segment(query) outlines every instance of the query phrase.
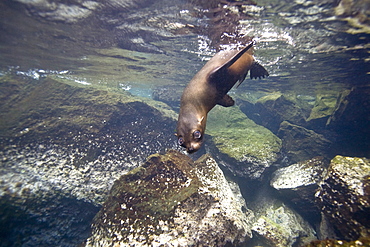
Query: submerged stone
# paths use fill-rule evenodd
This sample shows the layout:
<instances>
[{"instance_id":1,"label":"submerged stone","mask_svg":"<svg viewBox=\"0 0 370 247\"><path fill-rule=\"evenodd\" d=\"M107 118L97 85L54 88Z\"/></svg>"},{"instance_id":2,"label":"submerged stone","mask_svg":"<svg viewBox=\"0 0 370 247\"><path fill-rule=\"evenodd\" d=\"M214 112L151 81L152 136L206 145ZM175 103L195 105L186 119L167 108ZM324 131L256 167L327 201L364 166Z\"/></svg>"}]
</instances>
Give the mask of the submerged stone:
<instances>
[{"instance_id":1,"label":"submerged stone","mask_svg":"<svg viewBox=\"0 0 370 247\"><path fill-rule=\"evenodd\" d=\"M337 240L333 239L320 240L312 241L312 242L308 244L303 246L304 247L357 247L370 246L370 238L360 238L360 239L352 241Z\"/></svg>"},{"instance_id":2,"label":"submerged stone","mask_svg":"<svg viewBox=\"0 0 370 247\"><path fill-rule=\"evenodd\" d=\"M296 96L289 95L285 95L278 93L267 95L262 97L257 100L253 108L246 108L242 110L247 114L248 118L249 117L257 123L267 128L274 133L278 133L277 132L282 121L288 121L298 125L303 125L305 122L308 115L307 104L300 102ZM250 109L254 110L251 112L248 110Z\"/></svg>"},{"instance_id":3,"label":"submerged stone","mask_svg":"<svg viewBox=\"0 0 370 247\"><path fill-rule=\"evenodd\" d=\"M87 238L91 219L105 199L110 187L117 178L137 166L149 155L167 148L175 147L175 139L171 130L175 128L175 121L170 108L163 103L140 99L121 91L112 91L83 86L77 87L46 78L38 80L24 79L19 76L2 76L0 80L0 156L1 163L0 180L0 202L1 212L6 212L0 220L1 225L14 222L8 225L7 234L0 236L0 242L15 246L20 243L29 246L75 246ZM12 207L17 210L5 210ZM22 214L16 213L21 210Z\"/></svg>"},{"instance_id":4,"label":"submerged stone","mask_svg":"<svg viewBox=\"0 0 370 247\"><path fill-rule=\"evenodd\" d=\"M252 229L254 237L262 239L266 243L262 246L281 247L300 246L311 241L316 239L314 230L302 217L283 203L277 200L268 199L263 201L263 203L259 204L257 211L258 211L255 223L253 225Z\"/></svg>"},{"instance_id":5,"label":"submerged stone","mask_svg":"<svg viewBox=\"0 0 370 247\"><path fill-rule=\"evenodd\" d=\"M307 119L307 125L312 129L319 128L324 128L326 124L327 121L334 111L337 100L338 95L318 95L317 94L315 103L312 109L308 118Z\"/></svg>"},{"instance_id":6,"label":"submerged stone","mask_svg":"<svg viewBox=\"0 0 370 247\"><path fill-rule=\"evenodd\" d=\"M311 159L316 156L322 156L329 159L333 158L332 142L327 139L324 135L316 133L312 130L307 129L303 127L285 121L281 123L278 133L278 135L283 141L283 150L285 151L288 158L289 162L293 163Z\"/></svg>"},{"instance_id":7,"label":"submerged stone","mask_svg":"<svg viewBox=\"0 0 370 247\"><path fill-rule=\"evenodd\" d=\"M158 87L153 90L152 97L154 100L161 101L167 104L178 111L178 110L180 106L180 101L181 95L184 89L184 88L177 85L173 86Z\"/></svg>"},{"instance_id":8,"label":"submerged stone","mask_svg":"<svg viewBox=\"0 0 370 247\"><path fill-rule=\"evenodd\" d=\"M209 114L207 122L207 134L212 135L212 140L221 159L225 162L224 164L233 174L240 176L245 176L253 178L259 178L266 168L272 165L279 157L281 146L281 140L270 131L262 126L258 125L251 120L242 112L236 107L225 108L216 106Z\"/></svg>"},{"instance_id":9,"label":"submerged stone","mask_svg":"<svg viewBox=\"0 0 370 247\"><path fill-rule=\"evenodd\" d=\"M344 157L338 155L332 160L327 173L320 185L316 194L317 202L325 216L337 231L341 239L348 240L356 240L362 237L369 236L370 232L370 172L370 161L365 158L360 158Z\"/></svg>"},{"instance_id":10,"label":"submerged stone","mask_svg":"<svg viewBox=\"0 0 370 247\"><path fill-rule=\"evenodd\" d=\"M118 179L113 186L109 196L102 209L96 216L92 225L92 235L86 242L86 246L123 246L127 245L144 246L236 246L246 242L251 236L249 220L253 215L247 208L239 192L235 194L214 160L206 155L201 157L198 161L194 162L187 156L176 151L170 151L164 155L157 154L150 156L145 164Z\"/></svg>"},{"instance_id":11,"label":"submerged stone","mask_svg":"<svg viewBox=\"0 0 370 247\"><path fill-rule=\"evenodd\" d=\"M318 185L326 174L326 165L323 157L315 157L313 159L297 163L284 168L280 168L273 173L270 185L275 189L285 198L289 200L298 212L312 223L317 223L320 219L320 214L319 209L316 205L315 200L315 193L319 186Z\"/></svg>"}]
</instances>

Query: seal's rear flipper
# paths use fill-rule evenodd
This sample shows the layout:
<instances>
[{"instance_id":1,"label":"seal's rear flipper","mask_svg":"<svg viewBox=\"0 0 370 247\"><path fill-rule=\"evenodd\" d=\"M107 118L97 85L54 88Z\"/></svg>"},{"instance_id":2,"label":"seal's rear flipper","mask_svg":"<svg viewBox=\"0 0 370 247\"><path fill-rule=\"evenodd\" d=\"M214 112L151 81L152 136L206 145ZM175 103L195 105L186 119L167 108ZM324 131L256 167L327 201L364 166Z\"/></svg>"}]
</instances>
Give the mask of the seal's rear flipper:
<instances>
[{"instance_id":1,"label":"seal's rear flipper","mask_svg":"<svg viewBox=\"0 0 370 247\"><path fill-rule=\"evenodd\" d=\"M218 100L217 104L225 107L229 107L234 105L235 103L235 102L232 98L232 97L226 94L225 93L224 97L219 100Z\"/></svg>"},{"instance_id":2,"label":"seal's rear flipper","mask_svg":"<svg viewBox=\"0 0 370 247\"><path fill-rule=\"evenodd\" d=\"M213 81L213 78L222 78L229 73L227 71L230 66L231 66L241 57L242 57L244 53L246 53L249 49L253 47L254 43L254 41L251 41L248 46L239 51L221 66L213 70L209 75L210 81Z\"/></svg>"},{"instance_id":3,"label":"seal's rear flipper","mask_svg":"<svg viewBox=\"0 0 370 247\"><path fill-rule=\"evenodd\" d=\"M257 62L254 62L251 67L250 70L250 77L251 79L258 78L263 78L269 76L269 74L265 68Z\"/></svg>"}]
</instances>

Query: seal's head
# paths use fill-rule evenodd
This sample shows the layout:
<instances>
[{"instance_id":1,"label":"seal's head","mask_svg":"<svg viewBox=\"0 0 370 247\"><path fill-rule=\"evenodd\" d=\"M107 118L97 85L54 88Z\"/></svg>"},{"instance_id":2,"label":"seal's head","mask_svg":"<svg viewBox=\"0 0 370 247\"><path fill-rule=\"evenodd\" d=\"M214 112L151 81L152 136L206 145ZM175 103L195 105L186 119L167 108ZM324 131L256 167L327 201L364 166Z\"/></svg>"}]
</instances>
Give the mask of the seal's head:
<instances>
[{"instance_id":1,"label":"seal's head","mask_svg":"<svg viewBox=\"0 0 370 247\"><path fill-rule=\"evenodd\" d=\"M204 117L201 117L200 119L192 123L186 123L178 124L177 129L178 144L183 147L186 148L187 153L193 153L199 150L202 145L205 128L205 121Z\"/></svg>"}]
</instances>

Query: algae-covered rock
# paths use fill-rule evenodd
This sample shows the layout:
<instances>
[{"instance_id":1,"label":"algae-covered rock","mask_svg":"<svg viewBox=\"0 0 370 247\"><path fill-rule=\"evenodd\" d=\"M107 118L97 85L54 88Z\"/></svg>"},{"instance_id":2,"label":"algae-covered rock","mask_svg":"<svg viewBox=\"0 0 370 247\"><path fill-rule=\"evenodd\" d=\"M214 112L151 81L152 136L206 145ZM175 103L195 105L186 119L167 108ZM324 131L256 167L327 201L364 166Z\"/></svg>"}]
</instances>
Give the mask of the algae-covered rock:
<instances>
[{"instance_id":1,"label":"algae-covered rock","mask_svg":"<svg viewBox=\"0 0 370 247\"><path fill-rule=\"evenodd\" d=\"M370 160L363 158L345 157L337 155L331 162L327 174L321 183L316 195L318 204L321 208L324 214L338 232L340 238L347 240L356 240L362 237L370 236L370 220L369 216L370 212Z\"/></svg>"},{"instance_id":2,"label":"algae-covered rock","mask_svg":"<svg viewBox=\"0 0 370 247\"><path fill-rule=\"evenodd\" d=\"M310 159L316 156L322 156L326 158L331 159L333 154L333 150L331 145L331 141L327 139L324 135L316 133L312 130L307 129L303 127L285 121L281 123L278 133L278 135L283 141L283 148L289 160L289 162L294 163Z\"/></svg>"},{"instance_id":3,"label":"algae-covered rock","mask_svg":"<svg viewBox=\"0 0 370 247\"><path fill-rule=\"evenodd\" d=\"M315 103L311 111L309 116L306 121L307 121L307 125L308 125L312 128L324 128L326 124L327 121L334 111L337 100L338 95L318 95L317 94Z\"/></svg>"},{"instance_id":4,"label":"algae-covered rock","mask_svg":"<svg viewBox=\"0 0 370 247\"><path fill-rule=\"evenodd\" d=\"M260 177L264 170L272 164L278 159L281 146L281 140L270 131L262 126L256 124L245 116L238 108L234 107L226 108L216 106L209 114L207 122L207 134L212 135L212 141L217 149L221 153L220 156L226 163L225 164L231 172L240 176L247 176L255 178Z\"/></svg>"},{"instance_id":5,"label":"algae-covered rock","mask_svg":"<svg viewBox=\"0 0 370 247\"><path fill-rule=\"evenodd\" d=\"M264 246L279 247L300 246L313 240L316 239L314 230L308 223L304 221L302 217L297 214L296 212L277 200L265 200L259 206L257 215L257 219L253 225L252 229L254 237L264 240L265 244Z\"/></svg>"},{"instance_id":6,"label":"algae-covered rock","mask_svg":"<svg viewBox=\"0 0 370 247\"><path fill-rule=\"evenodd\" d=\"M164 155L155 154L149 157L147 162L142 166L121 177L113 186L109 196L102 209L96 216L92 225L92 235L86 242L86 246L124 246L128 245L143 246L235 246L246 242L251 234L249 220L253 215L247 208L240 195L235 195L232 189L214 160L208 156L202 156L198 161L194 162L187 156L175 151L170 151Z\"/></svg>"}]
</instances>

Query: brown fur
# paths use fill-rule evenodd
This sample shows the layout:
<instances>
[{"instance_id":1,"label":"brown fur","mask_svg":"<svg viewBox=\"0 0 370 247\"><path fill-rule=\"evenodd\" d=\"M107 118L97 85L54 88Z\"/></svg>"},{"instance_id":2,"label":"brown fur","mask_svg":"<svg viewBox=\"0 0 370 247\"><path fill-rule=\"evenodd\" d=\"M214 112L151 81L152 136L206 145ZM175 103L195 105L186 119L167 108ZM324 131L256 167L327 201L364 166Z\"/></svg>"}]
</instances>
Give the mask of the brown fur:
<instances>
[{"instance_id":1,"label":"brown fur","mask_svg":"<svg viewBox=\"0 0 370 247\"><path fill-rule=\"evenodd\" d=\"M177 127L177 134L179 145L184 146L189 154L198 150L202 144L206 127L207 115L210 110L217 104L227 107L235 104L231 97L226 94L238 81L242 82L245 78L249 70L257 66L259 70L255 77L263 77L268 75L267 71L261 66L254 61L251 50L253 43L250 43L247 47L239 51L236 50L222 51L218 53L210 60L204 66L193 78L184 90L181 100L180 110Z\"/></svg>"}]
</instances>

